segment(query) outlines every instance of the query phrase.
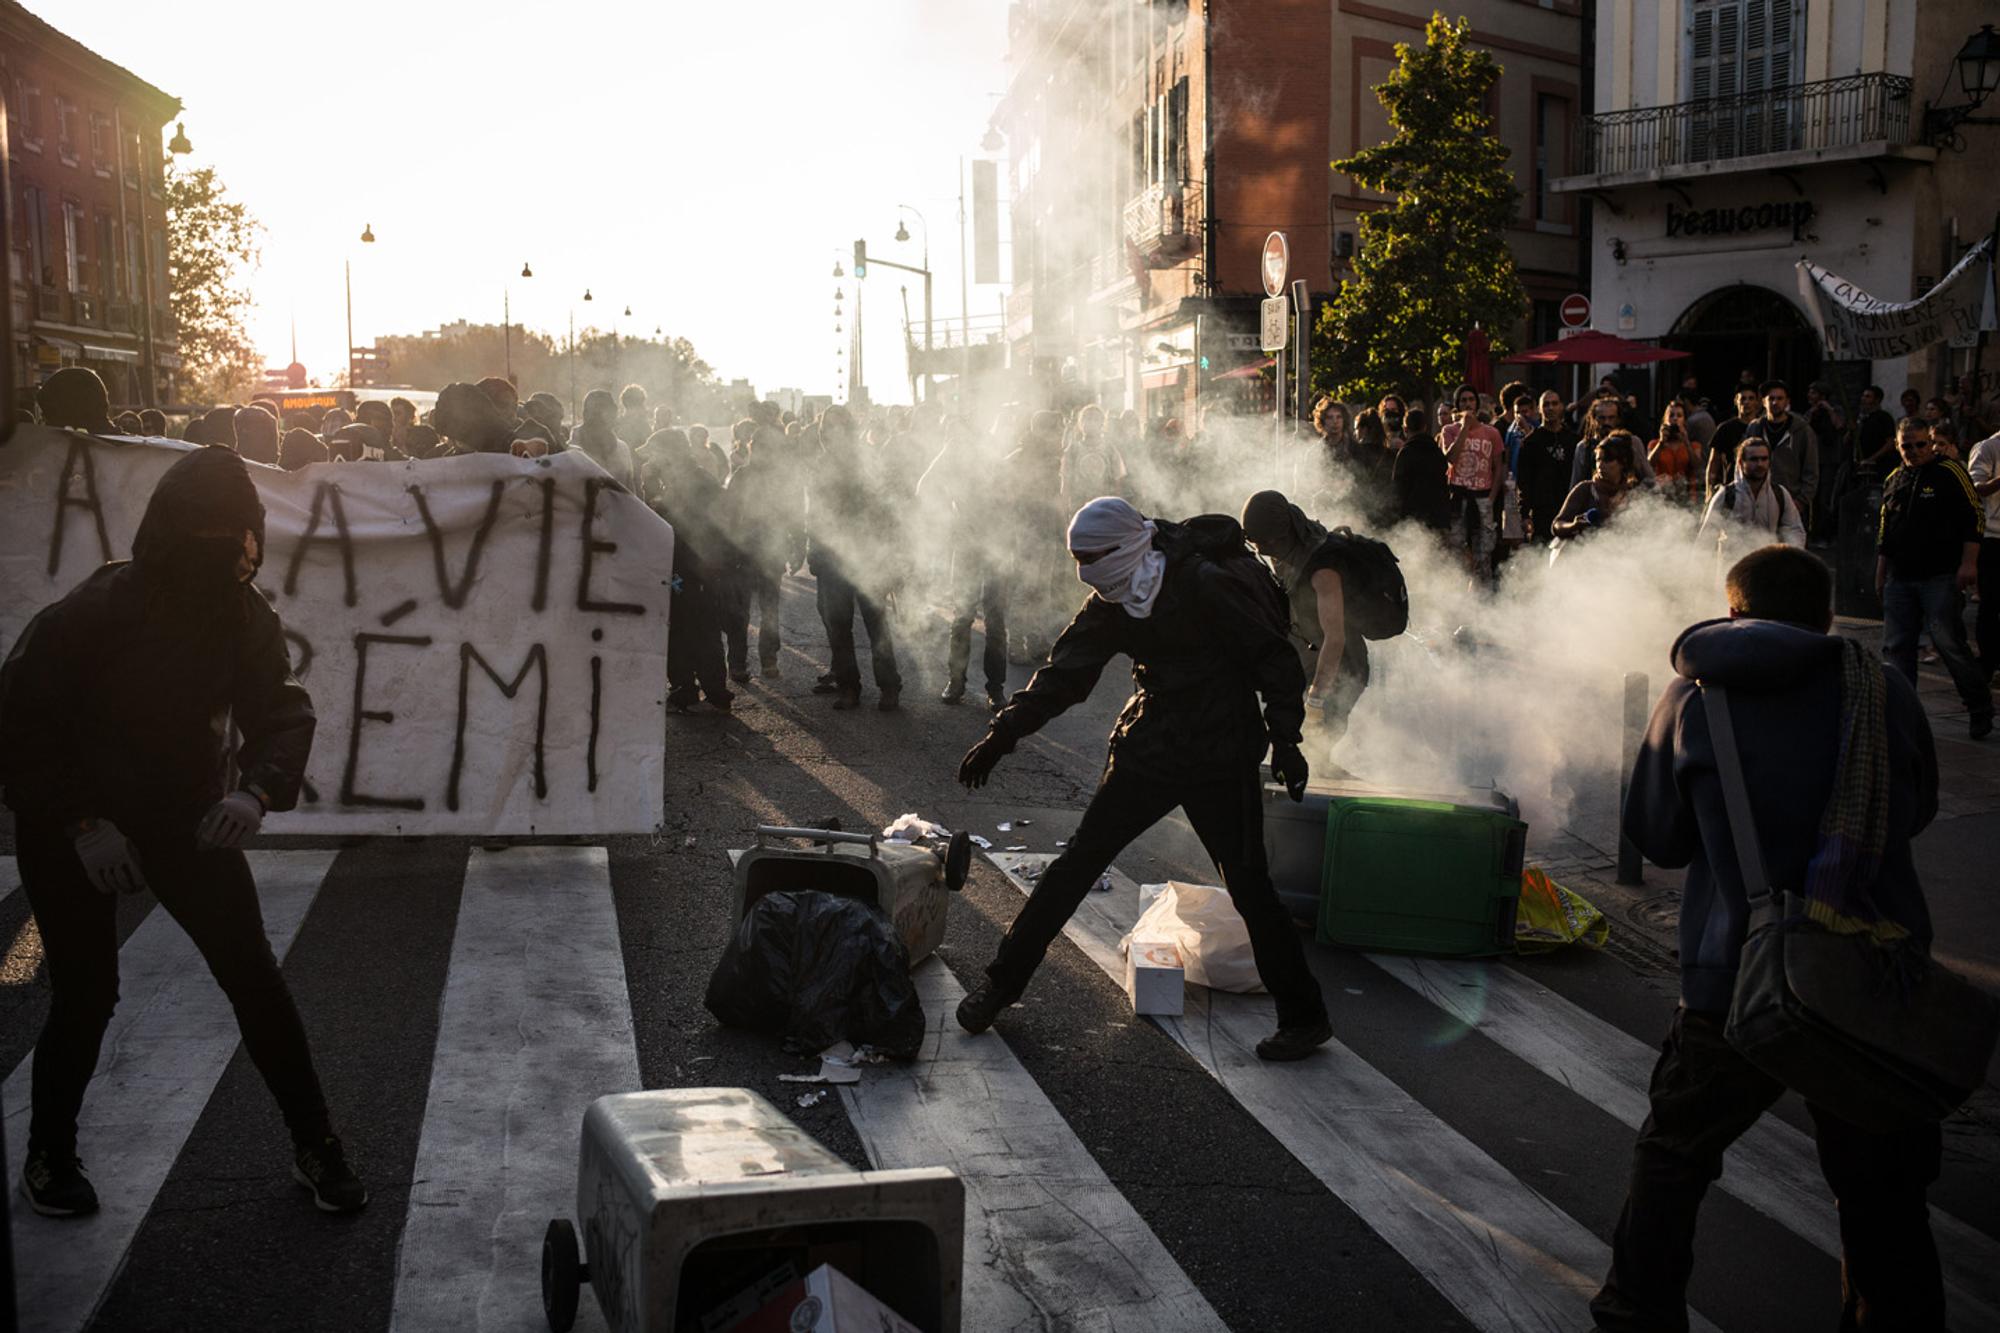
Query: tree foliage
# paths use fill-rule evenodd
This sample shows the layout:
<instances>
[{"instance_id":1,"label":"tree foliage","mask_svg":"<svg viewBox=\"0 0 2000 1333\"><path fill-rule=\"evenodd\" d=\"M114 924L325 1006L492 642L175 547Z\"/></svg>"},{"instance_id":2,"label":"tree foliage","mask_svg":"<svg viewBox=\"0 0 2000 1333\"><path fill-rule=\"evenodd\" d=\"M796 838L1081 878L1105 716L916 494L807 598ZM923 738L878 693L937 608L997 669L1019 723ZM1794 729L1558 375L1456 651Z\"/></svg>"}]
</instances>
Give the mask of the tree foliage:
<instances>
[{"instance_id":1,"label":"tree foliage","mask_svg":"<svg viewBox=\"0 0 2000 1333\"><path fill-rule=\"evenodd\" d=\"M184 397L190 402L226 402L247 400L260 382L261 360L247 327L252 303L248 282L259 261L262 226L242 203L231 198L212 167L168 172L166 184L167 222L170 274L169 301L181 356Z\"/></svg>"},{"instance_id":2,"label":"tree foliage","mask_svg":"<svg viewBox=\"0 0 2000 1333\"><path fill-rule=\"evenodd\" d=\"M504 374L510 359L520 396L546 391L568 405L571 397L571 367L567 337L554 337L516 325L512 332L510 357L506 333L501 325L452 324L429 334L379 336L376 346L386 358L390 382L433 390L455 381L471 382ZM617 391L634 382L645 388L651 404L671 406L685 419L698 410L708 410L717 377L688 339L677 337L638 338L592 329L577 332L573 380L577 399L595 387Z\"/></svg>"},{"instance_id":3,"label":"tree foliage","mask_svg":"<svg viewBox=\"0 0 2000 1333\"><path fill-rule=\"evenodd\" d=\"M1496 135L1485 102L1501 70L1489 53L1471 46L1469 21L1431 15L1422 45L1397 44L1397 68L1374 91L1386 109L1394 133L1390 139L1330 165L1363 187L1391 196L1391 203L1361 217L1355 271L1318 322L1327 365L1340 367L1342 396L1365 402L1387 391L1427 396L1463 377L1465 336L1475 324L1486 329L1496 351L1503 350L1527 304L1506 239L1506 228L1518 212L1519 194L1507 165L1509 151Z\"/></svg>"}]
</instances>

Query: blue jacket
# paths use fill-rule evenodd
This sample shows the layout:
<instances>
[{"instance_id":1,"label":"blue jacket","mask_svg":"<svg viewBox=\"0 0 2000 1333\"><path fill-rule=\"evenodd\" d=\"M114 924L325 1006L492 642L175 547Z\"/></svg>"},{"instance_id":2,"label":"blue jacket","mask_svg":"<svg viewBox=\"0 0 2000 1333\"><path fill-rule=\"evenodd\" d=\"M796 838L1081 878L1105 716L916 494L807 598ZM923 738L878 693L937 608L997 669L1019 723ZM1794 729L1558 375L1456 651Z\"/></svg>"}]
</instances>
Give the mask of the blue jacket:
<instances>
[{"instance_id":1,"label":"blue jacket","mask_svg":"<svg viewBox=\"0 0 2000 1333\"><path fill-rule=\"evenodd\" d=\"M1701 622L1682 633L1671 654L1676 674L1654 709L1623 812L1624 831L1648 859L1665 868L1688 867L1678 921L1683 1004L1715 1012L1729 1008L1748 915L1698 680L1726 688L1757 830L1773 887L1799 890L1834 782L1839 743L1840 645L1837 638L1785 622L1744 619ZM1931 925L1909 844L1937 813L1937 766L1928 721L1910 684L1885 667L1891 796L1888 837L1874 898L1878 909L1929 945Z\"/></svg>"}]
</instances>

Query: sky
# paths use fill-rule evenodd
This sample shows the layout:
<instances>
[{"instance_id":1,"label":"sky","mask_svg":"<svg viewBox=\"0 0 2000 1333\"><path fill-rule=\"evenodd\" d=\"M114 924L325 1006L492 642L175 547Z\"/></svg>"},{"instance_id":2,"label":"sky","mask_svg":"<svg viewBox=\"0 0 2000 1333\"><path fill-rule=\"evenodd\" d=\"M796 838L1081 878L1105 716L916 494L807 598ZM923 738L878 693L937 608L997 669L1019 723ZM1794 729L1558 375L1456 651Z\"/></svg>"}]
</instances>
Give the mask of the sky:
<instances>
[{"instance_id":1,"label":"sky","mask_svg":"<svg viewBox=\"0 0 2000 1333\"><path fill-rule=\"evenodd\" d=\"M27 0L36 14L184 101L190 166L210 165L266 227L251 330L271 366L287 363L295 319L299 359L328 380L344 365L343 263L351 261L355 342L459 320L498 324L508 297L515 322L561 336L569 324L686 337L723 379L748 378L759 388L831 392L836 368L833 263L848 267L856 237L878 256L918 265L924 228L911 219L907 245L892 240L906 203L928 223L937 317L959 313L958 162L974 157L1005 82L1006 0L745 0L716 4L689 0L448 3L443 0L292 0L280 5L233 0L119 0L89 5ZM876 268L867 281L865 376L877 401L909 401L897 285L909 281L911 310L921 320L921 281ZM1004 288L970 286L972 316L996 317ZM843 326L854 313L852 274L844 281Z\"/></svg>"}]
</instances>

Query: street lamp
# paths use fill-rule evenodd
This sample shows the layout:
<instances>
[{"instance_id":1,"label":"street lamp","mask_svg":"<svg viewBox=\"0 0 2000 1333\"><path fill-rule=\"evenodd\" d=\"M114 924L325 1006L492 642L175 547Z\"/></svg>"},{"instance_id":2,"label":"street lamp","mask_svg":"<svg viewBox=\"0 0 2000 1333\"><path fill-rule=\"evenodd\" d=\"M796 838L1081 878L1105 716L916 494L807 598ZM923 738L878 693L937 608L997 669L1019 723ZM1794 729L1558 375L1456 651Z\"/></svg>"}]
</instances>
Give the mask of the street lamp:
<instances>
[{"instance_id":1,"label":"street lamp","mask_svg":"<svg viewBox=\"0 0 2000 1333\"><path fill-rule=\"evenodd\" d=\"M141 343L141 404L146 407L157 406L158 374L153 302L154 283L144 181L146 163L138 162L140 178L135 191L138 197L140 242L138 258L139 300ZM122 126L122 113L114 109L113 133L117 144L119 175L119 219L122 230L126 225L125 211L126 189L123 155L126 140ZM176 157L193 151L182 122L176 122L176 132L167 145L167 152Z\"/></svg>"},{"instance_id":2,"label":"street lamp","mask_svg":"<svg viewBox=\"0 0 2000 1333\"><path fill-rule=\"evenodd\" d=\"M529 263L524 261L520 274L521 278L532 278L533 274Z\"/></svg>"},{"instance_id":3,"label":"street lamp","mask_svg":"<svg viewBox=\"0 0 2000 1333\"><path fill-rule=\"evenodd\" d=\"M344 260L344 285L346 301L346 339L348 354L348 367L347 386L350 391L355 387L355 346L353 336L351 272L351 258ZM359 238L360 243L373 244L376 238L372 230L372 224L364 223L364 229Z\"/></svg>"},{"instance_id":4,"label":"street lamp","mask_svg":"<svg viewBox=\"0 0 2000 1333\"><path fill-rule=\"evenodd\" d=\"M192 145L185 134L183 122L177 121L175 134L168 144L168 151L176 156L189 154L192 150Z\"/></svg>"},{"instance_id":5,"label":"street lamp","mask_svg":"<svg viewBox=\"0 0 2000 1333\"><path fill-rule=\"evenodd\" d=\"M515 382L511 364L511 292L503 283L503 339L506 377L510 384ZM524 279L532 278L533 274L529 263L524 261L520 275Z\"/></svg>"},{"instance_id":6,"label":"street lamp","mask_svg":"<svg viewBox=\"0 0 2000 1333\"><path fill-rule=\"evenodd\" d=\"M2000 36L1991 24L1986 24L1968 38L1954 58L1959 87L1966 101L1950 105L1925 107L1924 130L1926 140L1943 143L1962 151L1965 146L1955 130L1962 124L1987 126L2000 125L2000 117L1979 117L1975 114L2000 87Z\"/></svg>"},{"instance_id":7,"label":"street lamp","mask_svg":"<svg viewBox=\"0 0 2000 1333\"><path fill-rule=\"evenodd\" d=\"M897 204L898 209L913 215L919 220L922 237L922 258L919 272L924 280L924 316L926 367L924 375L924 398L929 401L933 393L933 385L930 358L934 348L933 327L933 279L928 257L928 230L927 221L919 210L906 204ZM900 242L906 242L911 238L900 217L895 239Z\"/></svg>"}]
</instances>

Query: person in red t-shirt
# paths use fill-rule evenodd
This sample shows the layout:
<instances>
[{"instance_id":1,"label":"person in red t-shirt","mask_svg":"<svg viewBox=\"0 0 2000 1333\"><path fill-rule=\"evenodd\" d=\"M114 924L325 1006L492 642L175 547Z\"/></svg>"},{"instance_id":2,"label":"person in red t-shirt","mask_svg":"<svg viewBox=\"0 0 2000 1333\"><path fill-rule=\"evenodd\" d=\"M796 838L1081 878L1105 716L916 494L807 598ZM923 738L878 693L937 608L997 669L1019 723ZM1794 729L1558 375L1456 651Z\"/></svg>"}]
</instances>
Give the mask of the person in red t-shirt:
<instances>
[{"instance_id":1,"label":"person in red t-shirt","mask_svg":"<svg viewBox=\"0 0 2000 1333\"><path fill-rule=\"evenodd\" d=\"M1460 385L1454 396L1459 419L1444 427L1439 440L1446 459L1453 514L1450 539L1464 553L1476 579L1490 576L1496 540L1495 516L1504 490L1507 470L1504 442L1499 431L1479 418L1479 393L1470 385Z\"/></svg>"},{"instance_id":2,"label":"person in red t-shirt","mask_svg":"<svg viewBox=\"0 0 2000 1333\"><path fill-rule=\"evenodd\" d=\"M1695 479L1702 475L1701 450L1688 433L1685 405L1677 400L1670 400L1663 414L1656 437L1648 447L1647 458L1655 475L1655 484L1663 497L1680 504L1692 504L1696 498Z\"/></svg>"}]
</instances>

